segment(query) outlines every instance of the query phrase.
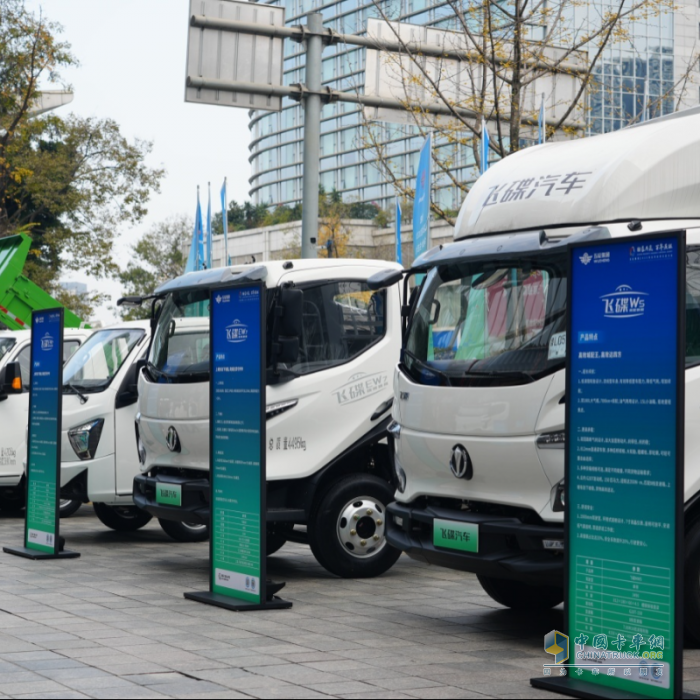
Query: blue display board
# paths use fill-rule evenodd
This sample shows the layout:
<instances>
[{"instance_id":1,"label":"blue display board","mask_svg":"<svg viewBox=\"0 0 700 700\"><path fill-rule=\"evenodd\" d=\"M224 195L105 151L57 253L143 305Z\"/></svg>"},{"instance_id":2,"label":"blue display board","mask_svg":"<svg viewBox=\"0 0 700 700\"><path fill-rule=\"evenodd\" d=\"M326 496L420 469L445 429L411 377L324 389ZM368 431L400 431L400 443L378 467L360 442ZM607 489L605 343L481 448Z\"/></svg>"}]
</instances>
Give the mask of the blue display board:
<instances>
[{"instance_id":1,"label":"blue display board","mask_svg":"<svg viewBox=\"0 0 700 700\"><path fill-rule=\"evenodd\" d=\"M610 697L610 692L661 699L682 696L682 608L684 365L685 250L683 233L611 240L572 248L567 345L566 520L566 618L568 625L569 649L567 693L584 697Z\"/></svg>"},{"instance_id":2,"label":"blue display board","mask_svg":"<svg viewBox=\"0 0 700 700\"><path fill-rule=\"evenodd\" d=\"M210 478L211 482L210 567L210 592L184 594L188 598L234 610L291 607L291 603L268 596L266 577L266 552L265 393L265 308L265 287L259 283L213 290L210 303Z\"/></svg>"},{"instance_id":3,"label":"blue display board","mask_svg":"<svg viewBox=\"0 0 700 700\"><path fill-rule=\"evenodd\" d=\"M31 358L28 437L27 448L25 546L18 548L3 548L6 552L35 559L79 556L77 552L62 551L59 534L60 461L63 371L63 334L64 318L63 309L44 310L32 313Z\"/></svg>"}]
</instances>

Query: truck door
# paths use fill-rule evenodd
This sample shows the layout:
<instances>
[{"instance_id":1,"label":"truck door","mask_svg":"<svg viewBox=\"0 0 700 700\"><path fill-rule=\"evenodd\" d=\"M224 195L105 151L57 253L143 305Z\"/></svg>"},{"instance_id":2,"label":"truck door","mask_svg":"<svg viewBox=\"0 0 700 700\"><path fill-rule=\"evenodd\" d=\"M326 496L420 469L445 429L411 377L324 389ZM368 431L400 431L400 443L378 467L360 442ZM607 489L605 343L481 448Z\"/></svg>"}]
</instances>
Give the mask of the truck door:
<instances>
[{"instance_id":1,"label":"truck door","mask_svg":"<svg viewBox=\"0 0 700 700\"><path fill-rule=\"evenodd\" d=\"M288 403L286 410L270 417L267 423L267 471L269 479L302 478L316 472L359 440L374 426L371 416L392 394L390 377L399 354L399 317L395 305L396 319L387 315L388 295L399 293L396 289L372 292L364 279L341 279L298 283L297 288L303 291L303 329L298 360L280 372L283 380L268 386L267 405ZM396 324L388 333L388 323Z\"/></svg>"}]
</instances>

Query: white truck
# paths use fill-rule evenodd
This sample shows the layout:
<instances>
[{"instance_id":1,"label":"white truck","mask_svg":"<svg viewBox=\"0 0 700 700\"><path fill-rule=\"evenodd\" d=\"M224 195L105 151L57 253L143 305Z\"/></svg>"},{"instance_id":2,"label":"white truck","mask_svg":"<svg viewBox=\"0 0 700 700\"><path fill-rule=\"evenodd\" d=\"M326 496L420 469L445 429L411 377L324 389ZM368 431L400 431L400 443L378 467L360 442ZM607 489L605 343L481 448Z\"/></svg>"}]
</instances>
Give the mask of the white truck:
<instances>
[{"instance_id":1,"label":"white truck","mask_svg":"<svg viewBox=\"0 0 700 700\"><path fill-rule=\"evenodd\" d=\"M26 462L26 433L28 420L31 340L31 334L29 330L23 331L0 331L0 510L16 510L24 507L25 500L24 485L24 466ZM64 360L68 360L94 331L88 329L66 328L64 332ZM73 513L82 505L80 500L62 498L60 502L60 513L64 517Z\"/></svg>"},{"instance_id":2,"label":"white truck","mask_svg":"<svg viewBox=\"0 0 700 700\"><path fill-rule=\"evenodd\" d=\"M133 321L95 331L64 367L61 460L61 497L80 503L92 502L96 515L107 527L119 531L135 531L152 520L149 514L136 508L132 499L133 478L138 472L138 456L134 434L134 422L137 405L137 374L140 361L145 360L150 338L150 321Z\"/></svg>"},{"instance_id":3,"label":"white truck","mask_svg":"<svg viewBox=\"0 0 700 700\"><path fill-rule=\"evenodd\" d=\"M507 607L533 609L555 606L563 600L565 388L565 342L569 243L683 229L687 235L685 490L685 605L686 631L700 641L700 178L700 109L695 109L609 134L533 147L517 152L490 168L475 184L463 204L455 230L455 243L429 251L415 262L408 276L426 273L408 319L401 359L394 378L393 434L398 491L389 509L388 542L416 559L476 574L489 596ZM479 552L471 553L434 545L433 530L436 518L479 527ZM649 337L649 343L665 342L661 337Z\"/></svg>"},{"instance_id":4,"label":"white truck","mask_svg":"<svg viewBox=\"0 0 700 700\"><path fill-rule=\"evenodd\" d=\"M190 273L156 290L159 309L147 365L139 373L137 431L142 473L134 481L134 503L160 519L162 527L177 539L205 539L210 516L209 469L209 300L212 287L263 279L267 290L267 530L268 555L290 540L309 543L316 558L328 570L342 577L378 576L394 564L400 553L387 545L385 537L385 509L395 489L386 435L392 401L391 373L400 349L400 294L397 285L372 293L367 279L392 265L382 261L325 259L270 262ZM160 484L180 486L181 505L159 502ZM298 339L297 354L279 348L294 346ZM390 273L400 275L401 268L394 264Z\"/></svg>"}]
</instances>

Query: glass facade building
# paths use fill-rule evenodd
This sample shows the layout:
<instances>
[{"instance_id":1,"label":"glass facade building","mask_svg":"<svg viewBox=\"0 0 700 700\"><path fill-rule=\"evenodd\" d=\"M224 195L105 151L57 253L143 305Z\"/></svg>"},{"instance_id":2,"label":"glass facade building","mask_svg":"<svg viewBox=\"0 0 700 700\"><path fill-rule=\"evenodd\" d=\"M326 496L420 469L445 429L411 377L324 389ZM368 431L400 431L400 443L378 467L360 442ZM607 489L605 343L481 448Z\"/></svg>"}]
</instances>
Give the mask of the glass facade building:
<instances>
[{"instance_id":1,"label":"glass facade building","mask_svg":"<svg viewBox=\"0 0 700 700\"><path fill-rule=\"evenodd\" d=\"M615 130L641 117L646 103L646 118L675 111L674 86L678 73L674 51L674 13L667 13L630 23L630 37L608 49L596 70L599 87L588 94L588 132L599 133ZM333 103L322 107L320 181L327 193L336 188L346 201L373 202L389 211L396 195L395 186L377 166L375 152L369 147L363 111L355 104ZM278 113L251 112L251 196L254 203L272 206L296 204L302 196L303 109L297 102L285 98L282 111ZM381 16L373 0L338 0L325 4L323 0L274 0L269 4L285 5L287 25L304 24L304 16L312 11L322 13L325 26L341 33L363 33L368 18ZM375 127L394 176L401 179L414 179L423 138L416 126L384 123ZM361 91L364 81L365 49L338 44L324 48L322 74L323 85L341 91ZM437 0L381 0L383 10L393 20L454 30L458 25L449 6ZM441 142L438 138L434 147L443 149L442 160L449 159L452 175L458 182L471 182L476 176L472 148ZM433 199L445 210L458 210L464 197L463 190L455 186L445 174L435 173L433 177ZM301 44L285 40L284 84L305 83L304 54ZM575 24L586 20L584 13L602 13L606 4L593 0L588 6L575 4L570 20Z\"/></svg>"}]
</instances>

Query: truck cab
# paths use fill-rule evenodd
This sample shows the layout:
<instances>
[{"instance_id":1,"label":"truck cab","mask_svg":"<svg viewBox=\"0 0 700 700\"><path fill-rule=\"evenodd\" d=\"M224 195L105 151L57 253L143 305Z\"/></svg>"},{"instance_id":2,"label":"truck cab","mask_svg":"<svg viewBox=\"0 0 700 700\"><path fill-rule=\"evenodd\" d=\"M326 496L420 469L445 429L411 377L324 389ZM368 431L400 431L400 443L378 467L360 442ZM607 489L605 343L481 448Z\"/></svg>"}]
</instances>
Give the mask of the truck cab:
<instances>
[{"instance_id":1,"label":"truck cab","mask_svg":"<svg viewBox=\"0 0 700 700\"><path fill-rule=\"evenodd\" d=\"M137 375L139 362L145 361L151 335L149 321L132 321L95 331L64 366L61 459L61 497L93 504L97 516L107 527L120 531L134 531L149 523L151 516L135 507L132 498L133 477L138 473L138 456L134 434L134 422L137 410Z\"/></svg>"},{"instance_id":2,"label":"truck cab","mask_svg":"<svg viewBox=\"0 0 700 700\"><path fill-rule=\"evenodd\" d=\"M282 317L298 340L299 354L280 363L268 361L266 394L267 452L268 555L290 540L309 543L318 561L334 574L350 577L375 576L389 569L400 554L385 543L385 510L394 490L386 433L392 401L391 374L400 349L400 297L397 285L375 292L368 286L369 277L387 268L387 262L367 260L294 260L218 269L186 275L156 291L160 308L146 367L140 372L137 429L142 472L134 481L134 503L160 519L162 527L177 539L205 539L210 516L209 471L209 301L212 288L252 279L263 280L267 291L267 353L279 340L276 329ZM303 293L297 319L285 304L285 289ZM159 496L162 484L182 494L178 504Z\"/></svg>"},{"instance_id":3,"label":"truck cab","mask_svg":"<svg viewBox=\"0 0 700 700\"><path fill-rule=\"evenodd\" d=\"M20 331L0 331L0 386L5 386L7 372L12 368L12 376L15 380L19 379L15 389L8 387L0 393L0 510L14 510L24 507L24 471L26 460L26 432L28 421L30 372L31 362L31 334L29 330ZM93 332L88 329L66 328L64 332L64 361L68 360ZM70 499L61 499L61 515L66 515L76 511L81 504Z\"/></svg>"},{"instance_id":4,"label":"truck cab","mask_svg":"<svg viewBox=\"0 0 700 700\"><path fill-rule=\"evenodd\" d=\"M700 315L700 177L698 173L700 110L695 109L601 136L542 145L517 152L492 167L474 184L459 213L454 243L428 252L415 262L408 276L425 275L410 312L400 362L394 376L393 436L398 490L389 510L388 541L418 560L476 574L487 593L501 604L516 609L548 608L563 601L566 315L569 248L573 243L667 231L686 232L686 423L685 427L686 631L700 641ZM440 536L443 528L466 534L451 541ZM591 266L602 263L591 256Z\"/></svg>"}]
</instances>

